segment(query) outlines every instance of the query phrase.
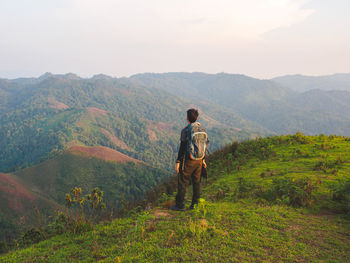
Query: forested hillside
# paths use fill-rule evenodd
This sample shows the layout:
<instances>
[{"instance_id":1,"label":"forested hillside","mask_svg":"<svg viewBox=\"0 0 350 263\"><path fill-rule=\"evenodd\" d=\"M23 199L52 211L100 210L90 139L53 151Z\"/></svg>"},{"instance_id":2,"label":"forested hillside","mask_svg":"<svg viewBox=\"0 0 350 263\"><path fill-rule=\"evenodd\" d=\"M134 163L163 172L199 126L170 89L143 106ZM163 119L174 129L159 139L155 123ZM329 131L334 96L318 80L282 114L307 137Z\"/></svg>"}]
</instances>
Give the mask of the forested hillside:
<instances>
[{"instance_id":1,"label":"forested hillside","mask_svg":"<svg viewBox=\"0 0 350 263\"><path fill-rule=\"evenodd\" d=\"M89 79L82 79L72 74L60 75L46 74L37 79L2 80L0 84L1 95L0 130L0 171L5 172L28 166L48 158L58 152L74 144L99 145L113 148L136 158L167 169L173 161L179 137L179 131L185 124L185 110L195 103L171 95L161 90L128 83L104 76L99 76ZM236 114L225 111L212 104L203 104L199 101L195 105L200 108L203 113L200 120L208 129L211 134L213 150L235 138L242 139L252 136L265 134L267 130L251 122L244 120Z\"/></svg>"},{"instance_id":2,"label":"forested hillside","mask_svg":"<svg viewBox=\"0 0 350 263\"><path fill-rule=\"evenodd\" d=\"M301 131L307 134L316 134L321 133L350 135L350 109L350 92L341 90L347 90L350 82L347 74L315 78L316 82L307 89L302 89L303 83L298 81L289 81L288 77L269 80L261 80L241 75L230 74L178 73L148 74L139 74L131 77L132 81L163 89L191 100L200 100L218 104L250 121L258 124L269 130L279 134L289 134ZM320 91L324 85L328 85L326 89L331 89L334 91ZM296 92L300 90L309 92Z\"/></svg>"}]
</instances>

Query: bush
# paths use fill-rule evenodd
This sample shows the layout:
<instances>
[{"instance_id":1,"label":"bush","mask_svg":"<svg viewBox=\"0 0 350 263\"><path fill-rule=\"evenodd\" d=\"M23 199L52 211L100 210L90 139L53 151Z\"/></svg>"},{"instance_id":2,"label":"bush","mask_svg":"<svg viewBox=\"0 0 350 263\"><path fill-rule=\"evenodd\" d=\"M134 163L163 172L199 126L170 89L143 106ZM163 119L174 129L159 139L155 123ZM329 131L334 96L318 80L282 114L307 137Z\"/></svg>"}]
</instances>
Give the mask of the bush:
<instances>
[{"instance_id":1,"label":"bush","mask_svg":"<svg viewBox=\"0 0 350 263\"><path fill-rule=\"evenodd\" d=\"M28 245L32 244L37 243L45 239L46 236L45 233L38 229L34 228L32 228L23 234L21 238L21 243L24 245Z\"/></svg>"},{"instance_id":2,"label":"bush","mask_svg":"<svg viewBox=\"0 0 350 263\"><path fill-rule=\"evenodd\" d=\"M338 179L338 183L333 189L333 200L338 201L345 201L349 200L350 202L350 178L345 179L339 180Z\"/></svg>"},{"instance_id":3,"label":"bush","mask_svg":"<svg viewBox=\"0 0 350 263\"><path fill-rule=\"evenodd\" d=\"M304 144L308 144L312 142L311 138L308 136L307 136L300 132L295 133L297 134L291 136L291 141L294 143Z\"/></svg>"},{"instance_id":4,"label":"bush","mask_svg":"<svg viewBox=\"0 0 350 263\"><path fill-rule=\"evenodd\" d=\"M340 212L350 215L350 178L348 178L346 179L338 180L338 183L333 187L332 192L332 196L333 200L338 202L339 203L341 207L340 206L341 211Z\"/></svg>"},{"instance_id":5,"label":"bush","mask_svg":"<svg viewBox=\"0 0 350 263\"><path fill-rule=\"evenodd\" d=\"M306 177L300 178L280 177L282 178L276 178L273 180L271 189L266 194L265 198L275 201L279 201L286 204L294 206L311 206L314 197L313 192L317 187L317 183L313 182L310 178Z\"/></svg>"},{"instance_id":6,"label":"bush","mask_svg":"<svg viewBox=\"0 0 350 263\"><path fill-rule=\"evenodd\" d=\"M272 138L256 138L258 139L245 141L240 143L236 142L226 146L208 157L208 162L211 175L212 174L216 174L222 171L228 173L233 170L240 170L243 165L247 163L251 159L258 158L256 159L265 160L276 155L272 148L273 142Z\"/></svg>"},{"instance_id":7,"label":"bush","mask_svg":"<svg viewBox=\"0 0 350 263\"><path fill-rule=\"evenodd\" d=\"M315 164L314 169L315 171L320 170L326 173L328 169L336 169L343 163L344 163L342 156L340 156L335 160L329 160L327 156L323 157L325 158L320 158L318 162Z\"/></svg>"},{"instance_id":8,"label":"bush","mask_svg":"<svg viewBox=\"0 0 350 263\"><path fill-rule=\"evenodd\" d=\"M71 229L71 221L70 221L68 216L62 212L58 212L56 217L53 222L49 224L47 228L47 232L51 235L61 234L65 232L69 229Z\"/></svg>"}]
</instances>

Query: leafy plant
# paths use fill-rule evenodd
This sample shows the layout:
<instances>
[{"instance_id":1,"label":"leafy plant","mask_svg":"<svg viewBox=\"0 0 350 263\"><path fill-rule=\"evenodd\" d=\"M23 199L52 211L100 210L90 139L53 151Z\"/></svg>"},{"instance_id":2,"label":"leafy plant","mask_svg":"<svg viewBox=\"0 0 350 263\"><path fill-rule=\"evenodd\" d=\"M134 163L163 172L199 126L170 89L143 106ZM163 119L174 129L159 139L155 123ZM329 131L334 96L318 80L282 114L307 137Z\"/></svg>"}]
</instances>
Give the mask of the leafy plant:
<instances>
[{"instance_id":1,"label":"leafy plant","mask_svg":"<svg viewBox=\"0 0 350 263\"><path fill-rule=\"evenodd\" d=\"M348 179L344 179L338 180L332 190L332 196L333 200L339 202L341 205L342 212L347 213L349 216L350 214L350 178L346 178Z\"/></svg>"},{"instance_id":2,"label":"leafy plant","mask_svg":"<svg viewBox=\"0 0 350 263\"><path fill-rule=\"evenodd\" d=\"M103 191L100 191L99 188L94 188L91 193L84 196L82 194L82 190L83 189L76 187L71 190L71 193L67 193L65 198L67 207L74 209L74 216L70 218L72 227L74 232L80 232L91 229L91 224L96 220L97 212L100 211L106 207L103 201ZM88 212L88 220L86 220L86 209ZM77 212L77 207L79 207L79 212Z\"/></svg>"},{"instance_id":3,"label":"leafy plant","mask_svg":"<svg viewBox=\"0 0 350 263\"><path fill-rule=\"evenodd\" d=\"M313 181L307 177L297 178L293 178L285 176L285 177L274 178L273 180L271 189L267 193L267 199L279 201L288 205L297 206L311 206L314 197L313 192L317 187L317 183Z\"/></svg>"},{"instance_id":4,"label":"leafy plant","mask_svg":"<svg viewBox=\"0 0 350 263\"><path fill-rule=\"evenodd\" d=\"M31 229L24 233L21 238L21 242L23 245L27 245L36 243L40 242L40 241L45 239L46 235L40 230L36 228L31 228Z\"/></svg>"},{"instance_id":5,"label":"leafy plant","mask_svg":"<svg viewBox=\"0 0 350 263\"><path fill-rule=\"evenodd\" d=\"M135 232L136 236L138 236L142 239L144 238L145 230L145 223L149 220L153 220L155 219L154 215L150 214L148 211L144 211L146 212L141 213L137 216L137 220L135 228Z\"/></svg>"}]
</instances>

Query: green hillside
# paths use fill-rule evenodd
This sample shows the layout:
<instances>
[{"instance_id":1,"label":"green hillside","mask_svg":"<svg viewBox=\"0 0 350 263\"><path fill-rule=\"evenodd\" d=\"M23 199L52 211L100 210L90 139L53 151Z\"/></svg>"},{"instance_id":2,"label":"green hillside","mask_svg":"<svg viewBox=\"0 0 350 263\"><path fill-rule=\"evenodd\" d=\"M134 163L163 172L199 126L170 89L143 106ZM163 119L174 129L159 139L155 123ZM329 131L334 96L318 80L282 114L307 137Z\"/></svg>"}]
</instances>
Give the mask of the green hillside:
<instances>
[{"instance_id":1,"label":"green hillside","mask_svg":"<svg viewBox=\"0 0 350 263\"><path fill-rule=\"evenodd\" d=\"M105 262L350 262L350 175L349 138L323 135L309 137L301 134L290 136L283 136L260 139L230 145L211 155L208 161L209 169L209 179L202 191L202 199L197 208L191 211L175 212L167 210L164 205L174 197L163 195L160 201L148 210L141 212L134 211L128 216L95 226L93 230L76 234L68 232L25 248L13 251L0 257L0 262L60 262L64 261Z\"/></svg>"}]
</instances>

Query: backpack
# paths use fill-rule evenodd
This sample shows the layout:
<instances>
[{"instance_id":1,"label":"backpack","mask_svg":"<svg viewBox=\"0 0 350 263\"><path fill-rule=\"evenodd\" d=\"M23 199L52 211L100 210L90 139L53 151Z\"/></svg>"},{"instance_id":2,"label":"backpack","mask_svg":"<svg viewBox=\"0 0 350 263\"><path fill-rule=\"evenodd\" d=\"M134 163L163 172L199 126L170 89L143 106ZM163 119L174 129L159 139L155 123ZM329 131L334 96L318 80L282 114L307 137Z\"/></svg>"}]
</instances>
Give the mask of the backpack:
<instances>
[{"instance_id":1,"label":"backpack","mask_svg":"<svg viewBox=\"0 0 350 263\"><path fill-rule=\"evenodd\" d=\"M202 160L205 156L207 148L208 142L209 144L208 136L204 128L202 128L199 122L195 122L188 125L188 133L187 140L188 138L187 147L187 155L190 159L195 160Z\"/></svg>"}]
</instances>

